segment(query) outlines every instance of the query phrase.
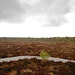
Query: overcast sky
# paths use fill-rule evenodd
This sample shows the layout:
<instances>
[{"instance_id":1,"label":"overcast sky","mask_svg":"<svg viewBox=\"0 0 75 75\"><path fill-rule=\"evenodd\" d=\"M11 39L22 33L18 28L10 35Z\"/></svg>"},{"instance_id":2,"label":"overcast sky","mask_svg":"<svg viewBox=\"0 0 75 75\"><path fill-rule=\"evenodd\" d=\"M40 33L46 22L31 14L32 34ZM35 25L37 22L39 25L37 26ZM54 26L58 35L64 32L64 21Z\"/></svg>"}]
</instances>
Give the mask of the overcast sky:
<instances>
[{"instance_id":1,"label":"overcast sky","mask_svg":"<svg viewBox=\"0 0 75 75\"><path fill-rule=\"evenodd\" d=\"M60 36L63 37L67 36L72 37L74 36L75 38L75 0L0 0L0 37L56 37Z\"/></svg>"}]
</instances>

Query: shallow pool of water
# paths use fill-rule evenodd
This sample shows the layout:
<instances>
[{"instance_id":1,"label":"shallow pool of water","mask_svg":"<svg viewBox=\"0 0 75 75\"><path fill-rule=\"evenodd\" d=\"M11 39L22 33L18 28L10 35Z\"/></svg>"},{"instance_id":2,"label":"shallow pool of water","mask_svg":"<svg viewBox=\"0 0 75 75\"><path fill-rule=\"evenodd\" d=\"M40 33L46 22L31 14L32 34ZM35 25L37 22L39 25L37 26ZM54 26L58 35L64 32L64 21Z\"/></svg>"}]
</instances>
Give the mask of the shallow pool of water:
<instances>
[{"instance_id":1,"label":"shallow pool of water","mask_svg":"<svg viewBox=\"0 0 75 75\"><path fill-rule=\"evenodd\" d=\"M17 56L15 57L3 58L0 59L0 62L5 62L16 61L20 59L29 59L33 58L42 59L38 56ZM70 62L74 62L75 64L75 61L73 60L69 60L60 58L50 57L46 60L50 60L56 62L60 62L58 61L64 62L64 63L69 61Z\"/></svg>"}]
</instances>

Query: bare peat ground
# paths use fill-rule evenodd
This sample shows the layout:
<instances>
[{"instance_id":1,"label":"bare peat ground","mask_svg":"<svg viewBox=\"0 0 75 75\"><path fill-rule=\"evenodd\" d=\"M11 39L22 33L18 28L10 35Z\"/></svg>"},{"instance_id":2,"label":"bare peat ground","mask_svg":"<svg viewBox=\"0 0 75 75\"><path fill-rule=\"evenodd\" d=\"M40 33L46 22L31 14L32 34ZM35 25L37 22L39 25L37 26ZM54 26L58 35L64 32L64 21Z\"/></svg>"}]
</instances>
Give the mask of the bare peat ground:
<instances>
[{"instance_id":1,"label":"bare peat ground","mask_svg":"<svg viewBox=\"0 0 75 75\"><path fill-rule=\"evenodd\" d=\"M28 55L32 56L30 55L35 56L39 56L41 51L43 50L43 49L49 53L51 57L56 57L68 59L73 60L75 60L75 42L67 42L63 41L62 43L62 41L56 42L40 42L42 41L36 42L38 41L33 42L29 42L23 41L25 42L21 41L23 42L19 41L21 42L14 42L6 41L7 42L2 41L4 42L0 41L0 58L3 58L17 56L23 56Z\"/></svg>"},{"instance_id":2,"label":"bare peat ground","mask_svg":"<svg viewBox=\"0 0 75 75\"><path fill-rule=\"evenodd\" d=\"M43 49L49 53L51 57L56 57L63 58L71 60L75 60L75 42L73 41L55 41L57 42L51 41L52 42L46 41L20 41L22 40L18 41L13 41L9 40L9 42L7 39L3 41L0 40L0 58L12 57L15 56L13 57L18 56L27 56L25 55L39 56L41 51L43 50ZM64 63L60 62L56 62L47 60L41 60L33 58L31 59L25 59L16 61L4 62L0 63L0 75L75 75L75 63L69 62Z\"/></svg>"},{"instance_id":3,"label":"bare peat ground","mask_svg":"<svg viewBox=\"0 0 75 75\"><path fill-rule=\"evenodd\" d=\"M0 63L0 75L75 75L75 63L67 62L68 63L57 62L45 60L38 60L34 58L30 59L25 59L16 61L6 62Z\"/></svg>"}]
</instances>

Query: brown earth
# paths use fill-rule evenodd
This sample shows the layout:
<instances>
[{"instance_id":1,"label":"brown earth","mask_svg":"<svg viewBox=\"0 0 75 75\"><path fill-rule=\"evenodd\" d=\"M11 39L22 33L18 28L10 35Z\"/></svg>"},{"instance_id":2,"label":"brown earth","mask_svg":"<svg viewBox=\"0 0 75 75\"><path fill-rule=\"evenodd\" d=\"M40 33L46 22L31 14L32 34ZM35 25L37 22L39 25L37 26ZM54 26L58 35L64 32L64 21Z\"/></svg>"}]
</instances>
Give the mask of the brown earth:
<instances>
[{"instance_id":1,"label":"brown earth","mask_svg":"<svg viewBox=\"0 0 75 75\"><path fill-rule=\"evenodd\" d=\"M6 62L0 63L0 75L75 75L75 63L67 62L68 63L56 62L45 60L38 60L34 58L32 59L25 59L16 61Z\"/></svg>"},{"instance_id":2,"label":"brown earth","mask_svg":"<svg viewBox=\"0 0 75 75\"><path fill-rule=\"evenodd\" d=\"M75 42L29 42L31 43L24 42L0 42L0 57L3 58L16 56L20 56L24 55L22 56L30 55L39 56L41 51L44 50L46 51L51 55L49 56L62 58L68 59L75 60Z\"/></svg>"},{"instance_id":3,"label":"brown earth","mask_svg":"<svg viewBox=\"0 0 75 75\"><path fill-rule=\"evenodd\" d=\"M36 56L36 55L40 55L40 52L43 50L47 51L50 55L50 56L55 57L63 58L68 59L75 60L75 42L69 42L69 41L67 42L63 41L55 42L39 42L41 41L37 42L38 41L34 42L22 42L24 41L20 42L22 41L18 42L9 42L11 41L1 42L0 40L0 57L3 58L17 56L33 55ZM0 75L75 75L75 63L67 62L68 63L56 62L45 60L38 60L34 58L32 59L27 59L15 61L8 62L4 62L0 63Z\"/></svg>"}]
</instances>

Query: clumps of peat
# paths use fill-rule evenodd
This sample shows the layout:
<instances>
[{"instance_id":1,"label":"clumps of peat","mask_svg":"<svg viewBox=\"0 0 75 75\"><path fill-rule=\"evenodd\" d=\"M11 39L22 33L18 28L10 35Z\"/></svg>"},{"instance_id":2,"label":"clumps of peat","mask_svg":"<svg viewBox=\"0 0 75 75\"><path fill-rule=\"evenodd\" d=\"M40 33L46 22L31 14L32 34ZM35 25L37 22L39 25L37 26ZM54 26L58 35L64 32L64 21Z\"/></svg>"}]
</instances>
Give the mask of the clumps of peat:
<instances>
[{"instance_id":1,"label":"clumps of peat","mask_svg":"<svg viewBox=\"0 0 75 75\"><path fill-rule=\"evenodd\" d=\"M75 63L69 62L64 63L60 62L56 62L47 60L42 61L44 60L39 60L35 58L31 58L33 59L26 59L15 61L8 62L4 62L0 63L0 74L3 75L75 75Z\"/></svg>"}]
</instances>

